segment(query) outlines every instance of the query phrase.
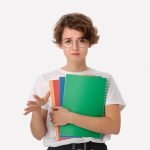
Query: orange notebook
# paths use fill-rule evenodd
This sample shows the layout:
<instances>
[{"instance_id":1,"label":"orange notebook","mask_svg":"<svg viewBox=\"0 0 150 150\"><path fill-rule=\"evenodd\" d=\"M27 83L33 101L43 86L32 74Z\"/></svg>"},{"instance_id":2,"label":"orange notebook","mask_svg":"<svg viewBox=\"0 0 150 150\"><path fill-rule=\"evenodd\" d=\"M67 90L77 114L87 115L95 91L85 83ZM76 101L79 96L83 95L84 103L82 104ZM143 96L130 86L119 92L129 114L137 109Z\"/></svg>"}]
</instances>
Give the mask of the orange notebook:
<instances>
[{"instance_id":1,"label":"orange notebook","mask_svg":"<svg viewBox=\"0 0 150 150\"><path fill-rule=\"evenodd\" d=\"M59 103L59 80L50 80L49 82L50 86L50 90L52 103L52 106L60 106ZM55 127L56 133L56 140L60 140L59 135L59 127Z\"/></svg>"}]
</instances>

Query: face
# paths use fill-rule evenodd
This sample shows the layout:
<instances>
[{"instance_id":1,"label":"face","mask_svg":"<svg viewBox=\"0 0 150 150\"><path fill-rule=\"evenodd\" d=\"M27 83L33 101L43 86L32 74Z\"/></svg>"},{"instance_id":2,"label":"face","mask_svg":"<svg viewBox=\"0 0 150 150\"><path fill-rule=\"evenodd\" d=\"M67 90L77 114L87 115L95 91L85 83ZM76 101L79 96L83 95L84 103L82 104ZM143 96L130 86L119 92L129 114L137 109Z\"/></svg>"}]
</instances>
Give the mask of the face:
<instances>
[{"instance_id":1,"label":"face","mask_svg":"<svg viewBox=\"0 0 150 150\"><path fill-rule=\"evenodd\" d=\"M63 34L62 35L62 41L60 45L58 46L63 49L64 53L64 54L66 57L68 61L77 62L81 62L85 61L86 56L88 51L89 46L89 42L85 39L81 36L83 36L82 32L76 31L78 30L71 29L66 27L64 30Z\"/></svg>"}]
</instances>

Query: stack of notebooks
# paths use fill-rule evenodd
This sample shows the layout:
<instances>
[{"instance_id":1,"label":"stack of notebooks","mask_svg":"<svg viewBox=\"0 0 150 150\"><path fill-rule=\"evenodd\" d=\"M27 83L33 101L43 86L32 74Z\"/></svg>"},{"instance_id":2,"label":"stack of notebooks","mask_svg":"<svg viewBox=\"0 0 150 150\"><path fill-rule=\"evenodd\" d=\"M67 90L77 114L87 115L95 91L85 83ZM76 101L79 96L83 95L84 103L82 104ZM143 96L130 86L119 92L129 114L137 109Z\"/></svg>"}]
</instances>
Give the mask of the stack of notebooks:
<instances>
[{"instance_id":1,"label":"stack of notebooks","mask_svg":"<svg viewBox=\"0 0 150 150\"><path fill-rule=\"evenodd\" d=\"M51 97L53 106L61 106L67 109L72 112L87 116L98 117L106 116L105 115L105 104L107 92L108 83L108 79L100 76L88 76L67 74L66 77L61 77L57 80L51 80L49 81L50 85ZM58 127L56 127L56 140L61 140L71 138L85 137L102 138L104 134L94 132L83 128L81 128L72 124L68 124Z\"/></svg>"}]
</instances>

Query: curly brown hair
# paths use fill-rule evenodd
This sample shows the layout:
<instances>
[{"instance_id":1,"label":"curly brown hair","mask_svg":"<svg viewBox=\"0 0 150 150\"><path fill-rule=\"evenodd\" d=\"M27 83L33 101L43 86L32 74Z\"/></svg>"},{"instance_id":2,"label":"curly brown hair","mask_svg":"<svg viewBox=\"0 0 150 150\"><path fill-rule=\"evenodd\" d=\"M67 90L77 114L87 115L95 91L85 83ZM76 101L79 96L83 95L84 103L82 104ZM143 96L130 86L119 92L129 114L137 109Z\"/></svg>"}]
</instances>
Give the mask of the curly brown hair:
<instances>
[{"instance_id":1,"label":"curly brown hair","mask_svg":"<svg viewBox=\"0 0 150 150\"><path fill-rule=\"evenodd\" d=\"M83 38L84 38L88 40L90 45L96 44L98 42L99 38L99 36L97 34L98 32L96 27L94 27L91 19L83 14L79 13L69 13L71 14L66 14L61 17L56 24L55 29L54 27L54 32L53 36L55 40L54 43L61 44L62 39L62 35L65 27L67 27L71 29L74 29L83 33Z\"/></svg>"}]
</instances>

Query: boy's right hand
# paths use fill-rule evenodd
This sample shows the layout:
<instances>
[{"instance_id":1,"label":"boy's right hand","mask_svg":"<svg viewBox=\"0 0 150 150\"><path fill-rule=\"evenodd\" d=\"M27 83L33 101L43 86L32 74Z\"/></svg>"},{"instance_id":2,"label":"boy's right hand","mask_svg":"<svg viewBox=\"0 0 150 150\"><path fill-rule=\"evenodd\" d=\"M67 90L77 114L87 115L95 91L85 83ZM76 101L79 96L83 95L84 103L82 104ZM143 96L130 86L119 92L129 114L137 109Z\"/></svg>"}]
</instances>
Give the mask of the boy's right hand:
<instances>
[{"instance_id":1,"label":"boy's right hand","mask_svg":"<svg viewBox=\"0 0 150 150\"><path fill-rule=\"evenodd\" d=\"M27 104L28 107L24 109L25 113L23 114L26 115L30 113L30 112L37 111L41 110L41 106L46 104L48 101L49 95L50 97L50 92L48 91L46 95L44 96L46 97L41 98L37 95L33 95L35 99L34 101L28 101Z\"/></svg>"}]
</instances>

